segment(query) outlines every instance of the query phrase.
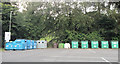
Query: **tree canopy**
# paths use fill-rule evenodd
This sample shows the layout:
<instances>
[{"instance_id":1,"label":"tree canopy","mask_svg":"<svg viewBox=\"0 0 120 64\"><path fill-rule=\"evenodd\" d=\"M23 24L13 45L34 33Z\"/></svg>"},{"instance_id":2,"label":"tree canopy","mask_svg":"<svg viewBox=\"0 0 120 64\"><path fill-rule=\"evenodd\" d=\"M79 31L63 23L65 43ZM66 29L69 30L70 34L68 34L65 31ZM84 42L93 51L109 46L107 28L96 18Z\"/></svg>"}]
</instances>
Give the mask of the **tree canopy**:
<instances>
[{"instance_id":1,"label":"tree canopy","mask_svg":"<svg viewBox=\"0 0 120 64\"><path fill-rule=\"evenodd\" d=\"M50 41L54 40L55 41L60 41L69 42L72 40L99 40L97 41L106 40L120 40L120 18L119 5L120 3L110 3L109 2L107 6L103 5L106 3L98 2L91 2L85 3L87 2L81 3L74 2L72 3L69 2L65 3L54 3L56 2L50 3L46 2L44 3L38 2L40 3L28 3L27 6L26 10L22 11L24 12L19 12L17 7L15 6L13 6L9 3L0 3L1 6L2 4L2 26L3 38L4 36L4 32L7 31L8 31L9 23L9 19L10 11L13 11L12 18L12 39L10 40L21 39L30 39L35 40L44 39ZM112 4L114 4L116 5L113 10L109 9ZM93 11L88 11L88 7L89 8L94 6Z\"/></svg>"}]
</instances>

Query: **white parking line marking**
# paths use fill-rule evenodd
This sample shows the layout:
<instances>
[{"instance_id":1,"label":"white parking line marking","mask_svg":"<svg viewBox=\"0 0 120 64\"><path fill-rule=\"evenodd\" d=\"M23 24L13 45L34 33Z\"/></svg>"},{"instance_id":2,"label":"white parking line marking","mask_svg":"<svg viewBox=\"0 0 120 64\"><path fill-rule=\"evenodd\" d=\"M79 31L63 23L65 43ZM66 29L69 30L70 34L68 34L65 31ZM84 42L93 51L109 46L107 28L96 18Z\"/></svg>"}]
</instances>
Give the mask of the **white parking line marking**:
<instances>
[{"instance_id":1,"label":"white parking line marking","mask_svg":"<svg viewBox=\"0 0 120 64\"><path fill-rule=\"evenodd\" d=\"M102 57L101 57L105 62L109 62L109 61Z\"/></svg>"},{"instance_id":2,"label":"white parking line marking","mask_svg":"<svg viewBox=\"0 0 120 64\"><path fill-rule=\"evenodd\" d=\"M120 64L120 62L118 62L119 64Z\"/></svg>"}]
</instances>

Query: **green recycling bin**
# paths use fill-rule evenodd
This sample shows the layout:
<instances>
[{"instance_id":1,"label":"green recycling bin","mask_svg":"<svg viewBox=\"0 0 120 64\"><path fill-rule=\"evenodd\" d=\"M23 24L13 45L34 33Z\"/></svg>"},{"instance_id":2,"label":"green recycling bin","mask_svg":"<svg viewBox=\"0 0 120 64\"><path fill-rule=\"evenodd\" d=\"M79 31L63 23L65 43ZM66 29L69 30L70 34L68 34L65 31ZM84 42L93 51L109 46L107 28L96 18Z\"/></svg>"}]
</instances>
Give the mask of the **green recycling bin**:
<instances>
[{"instance_id":1,"label":"green recycling bin","mask_svg":"<svg viewBox=\"0 0 120 64\"><path fill-rule=\"evenodd\" d=\"M64 48L64 43L59 43L58 48Z\"/></svg>"},{"instance_id":2,"label":"green recycling bin","mask_svg":"<svg viewBox=\"0 0 120 64\"><path fill-rule=\"evenodd\" d=\"M118 43L118 41L111 41L111 48L119 48Z\"/></svg>"},{"instance_id":3,"label":"green recycling bin","mask_svg":"<svg viewBox=\"0 0 120 64\"><path fill-rule=\"evenodd\" d=\"M101 41L101 48L109 48L109 46L108 41Z\"/></svg>"},{"instance_id":4,"label":"green recycling bin","mask_svg":"<svg viewBox=\"0 0 120 64\"><path fill-rule=\"evenodd\" d=\"M88 41L81 41L81 48L88 48Z\"/></svg>"},{"instance_id":5,"label":"green recycling bin","mask_svg":"<svg viewBox=\"0 0 120 64\"><path fill-rule=\"evenodd\" d=\"M91 41L91 48L98 48L98 41Z\"/></svg>"},{"instance_id":6,"label":"green recycling bin","mask_svg":"<svg viewBox=\"0 0 120 64\"><path fill-rule=\"evenodd\" d=\"M78 41L73 41L71 42L72 44L72 48L78 48Z\"/></svg>"}]
</instances>

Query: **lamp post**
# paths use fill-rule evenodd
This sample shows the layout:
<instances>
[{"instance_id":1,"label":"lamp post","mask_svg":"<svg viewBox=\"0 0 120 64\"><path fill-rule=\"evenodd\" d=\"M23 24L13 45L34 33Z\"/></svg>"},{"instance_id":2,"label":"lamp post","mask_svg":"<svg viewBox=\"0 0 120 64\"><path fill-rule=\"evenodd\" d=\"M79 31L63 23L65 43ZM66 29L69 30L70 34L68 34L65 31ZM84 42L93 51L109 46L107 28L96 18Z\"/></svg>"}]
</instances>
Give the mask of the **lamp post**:
<instances>
[{"instance_id":1,"label":"lamp post","mask_svg":"<svg viewBox=\"0 0 120 64\"><path fill-rule=\"evenodd\" d=\"M11 21L12 13L13 11L10 12L10 17L9 28L9 32L5 32L5 41L4 48L7 41L8 43L11 38L11 31L10 33L11 29Z\"/></svg>"},{"instance_id":2,"label":"lamp post","mask_svg":"<svg viewBox=\"0 0 120 64\"><path fill-rule=\"evenodd\" d=\"M9 32L5 32L5 42L9 42L9 41L11 38L11 24L12 12L14 11L10 11L10 17L9 28Z\"/></svg>"},{"instance_id":3,"label":"lamp post","mask_svg":"<svg viewBox=\"0 0 120 64\"><path fill-rule=\"evenodd\" d=\"M11 32L11 23L12 13L13 11L10 12L10 17L9 28L9 32Z\"/></svg>"}]
</instances>

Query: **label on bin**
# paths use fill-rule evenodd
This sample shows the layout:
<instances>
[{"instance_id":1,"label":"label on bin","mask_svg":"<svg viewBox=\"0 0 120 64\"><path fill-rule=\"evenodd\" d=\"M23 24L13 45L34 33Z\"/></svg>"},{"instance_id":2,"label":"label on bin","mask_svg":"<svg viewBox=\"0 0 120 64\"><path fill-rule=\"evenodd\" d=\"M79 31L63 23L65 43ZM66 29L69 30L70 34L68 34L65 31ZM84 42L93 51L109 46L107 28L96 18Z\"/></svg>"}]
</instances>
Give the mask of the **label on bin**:
<instances>
[{"instance_id":1,"label":"label on bin","mask_svg":"<svg viewBox=\"0 0 120 64\"><path fill-rule=\"evenodd\" d=\"M115 41L113 44L117 44Z\"/></svg>"},{"instance_id":2,"label":"label on bin","mask_svg":"<svg viewBox=\"0 0 120 64\"><path fill-rule=\"evenodd\" d=\"M94 47L96 47L95 45Z\"/></svg>"},{"instance_id":3,"label":"label on bin","mask_svg":"<svg viewBox=\"0 0 120 64\"><path fill-rule=\"evenodd\" d=\"M17 47L16 44L15 47Z\"/></svg>"},{"instance_id":4,"label":"label on bin","mask_svg":"<svg viewBox=\"0 0 120 64\"><path fill-rule=\"evenodd\" d=\"M75 45L74 47L76 47Z\"/></svg>"},{"instance_id":5,"label":"label on bin","mask_svg":"<svg viewBox=\"0 0 120 64\"><path fill-rule=\"evenodd\" d=\"M103 46L106 47L108 46Z\"/></svg>"},{"instance_id":6,"label":"label on bin","mask_svg":"<svg viewBox=\"0 0 120 64\"><path fill-rule=\"evenodd\" d=\"M84 47L86 47L85 45Z\"/></svg>"},{"instance_id":7,"label":"label on bin","mask_svg":"<svg viewBox=\"0 0 120 64\"><path fill-rule=\"evenodd\" d=\"M116 45L113 46L116 47Z\"/></svg>"},{"instance_id":8,"label":"label on bin","mask_svg":"<svg viewBox=\"0 0 120 64\"><path fill-rule=\"evenodd\" d=\"M8 47L8 46L9 45L5 46Z\"/></svg>"},{"instance_id":9,"label":"label on bin","mask_svg":"<svg viewBox=\"0 0 120 64\"><path fill-rule=\"evenodd\" d=\"M105 44L107 43L102 43Z\"/></svg>"}]
</instances>

